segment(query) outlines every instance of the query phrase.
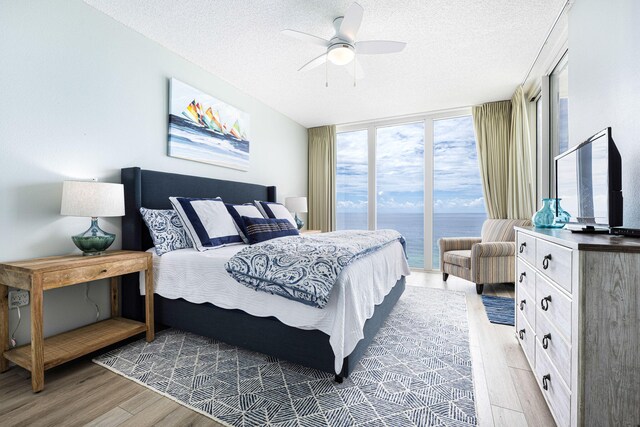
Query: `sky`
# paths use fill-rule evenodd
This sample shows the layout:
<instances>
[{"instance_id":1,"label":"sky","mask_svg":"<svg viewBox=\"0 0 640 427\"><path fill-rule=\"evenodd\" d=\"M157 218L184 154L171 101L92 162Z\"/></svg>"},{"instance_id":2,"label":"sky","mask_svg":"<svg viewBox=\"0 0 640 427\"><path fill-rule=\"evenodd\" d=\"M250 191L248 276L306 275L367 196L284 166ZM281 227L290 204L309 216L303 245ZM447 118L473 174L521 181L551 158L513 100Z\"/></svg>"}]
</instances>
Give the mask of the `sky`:
<instances>
[{"instance_id":1,"label":"sky","mask_svg":"<svg viewBox=\"0 0 640 427\"><path fill-rule=\"evenodd\" d=\"M214 112L218 111L221 122L231 129L237 119L240 128L246 135L250 141L250 115L212 96L207 94L172 77L171 81L170 114L182 117L182 113L190 102L194 100L202 105L204 111L210 106Z\"/></svg>"},{"instance_id":2,"label":"sky","mask_svg":"<svg viewBox=\"0 0 640 427\"><path fill-rule=\"evenodd\" d=\"M485 211L479 174L473 127L471 115L434 121L434 213L481 213ZM376 128L376 198L379 212L396 212L399 208L404 212L424 212L424 122L417 122L394 126ZM367 212L367 130L339 133L337 140L337 212Z\"/></svg>"}]
</instances>

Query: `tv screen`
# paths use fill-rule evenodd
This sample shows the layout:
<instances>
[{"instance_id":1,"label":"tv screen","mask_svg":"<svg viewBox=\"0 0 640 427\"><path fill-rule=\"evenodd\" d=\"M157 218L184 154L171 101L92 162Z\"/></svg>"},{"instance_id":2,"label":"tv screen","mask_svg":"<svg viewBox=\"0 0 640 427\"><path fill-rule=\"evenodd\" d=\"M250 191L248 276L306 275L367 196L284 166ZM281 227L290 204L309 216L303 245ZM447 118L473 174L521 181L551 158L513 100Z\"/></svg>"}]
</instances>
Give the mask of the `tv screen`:
<instances>
[{"instance_id":1,"label":"tv screen","mask_svg":"<svg viewBox=\"0 0 640 427\"><path fill-rule=\"evenodd\" d=\"M620 156L611 138L610 127L591 137L579 145L556 157L556 197L561 199L560 205L570 216L569 224L598 227L605 227L621 225L622 208L621 187L621 163Z\"/></svg>"}]
</instances>

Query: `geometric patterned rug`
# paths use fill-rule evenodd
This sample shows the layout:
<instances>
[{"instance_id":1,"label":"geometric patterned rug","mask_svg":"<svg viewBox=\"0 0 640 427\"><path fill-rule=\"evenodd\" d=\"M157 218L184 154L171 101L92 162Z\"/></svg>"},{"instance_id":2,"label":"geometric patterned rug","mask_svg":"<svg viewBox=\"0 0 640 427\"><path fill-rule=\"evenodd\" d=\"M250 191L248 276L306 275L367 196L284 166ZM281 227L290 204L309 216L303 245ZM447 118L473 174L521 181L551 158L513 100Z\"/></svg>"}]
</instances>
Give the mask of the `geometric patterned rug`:
<instances>
[{"instance_id":1,"label":"geometric patterned rug","mask_svg":"<svg viewBox=\"0 0 640 427\"><path fill-rule=\"evenodd\" d=\"M477 425L476 417L465 297L462 293L426 288L407 286L406 290L355 370L340 384L334 382L334 375L307 368L258 353L249 351L211 339L172 329L159 332L151 344L142 339L97 357L94 362L147 387L225 425L238 426L461 426Z\"/></svg>"}]
</instances>

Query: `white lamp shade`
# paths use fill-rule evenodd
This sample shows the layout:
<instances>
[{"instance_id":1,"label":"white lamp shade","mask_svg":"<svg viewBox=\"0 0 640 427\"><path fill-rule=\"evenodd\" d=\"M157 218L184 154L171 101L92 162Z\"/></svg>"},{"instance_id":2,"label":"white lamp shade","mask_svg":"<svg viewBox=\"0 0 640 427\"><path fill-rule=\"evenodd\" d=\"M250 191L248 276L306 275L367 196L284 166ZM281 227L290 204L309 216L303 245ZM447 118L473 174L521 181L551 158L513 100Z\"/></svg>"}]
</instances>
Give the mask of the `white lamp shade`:
<instances>
[{"instance_id":1,"label":"white lamp shade","mask_svg":"<svg viewBox=\"0 0 640 427\"><path fill-rule=\"evenodd\" d=\"M300 213L307 213L307 197L289 197L285 199L285 205L287 209L291 212Z\"/></svg>"},{"instance_id":2,"label":"white lamp shade","mask_svg":"<svg viewBox=\"0 0 640 427\"><path fill-rule=\"evenodd\" d=\"M86 181L64 181L63 186L61 209L61 215L85 217L104 217L123 216L125 212L124 207L124 188L122 184L109 183Z\"/></svg>"}]
</instances>

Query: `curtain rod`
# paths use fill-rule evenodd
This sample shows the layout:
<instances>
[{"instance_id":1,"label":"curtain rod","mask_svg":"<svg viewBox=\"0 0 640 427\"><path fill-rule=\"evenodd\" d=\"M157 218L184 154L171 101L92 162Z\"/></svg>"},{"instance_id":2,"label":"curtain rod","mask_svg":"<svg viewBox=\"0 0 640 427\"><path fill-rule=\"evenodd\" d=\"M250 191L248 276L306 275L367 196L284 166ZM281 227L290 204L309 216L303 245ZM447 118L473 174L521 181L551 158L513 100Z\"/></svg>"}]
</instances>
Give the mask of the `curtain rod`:
<instances>
[{"instance_id":1,"label":"curtain rod","mask_svg":"<svg viewBox=\"0 0 640 427\"><path fill-rule=\"evenodd\" d=\"M527 73L520 86L524 86L540 56L551 35L560 19L569 5L573 0L567 0L564 4L558 15L557 15L542 44L529 68Z\"/></svg>"}]
</instances>

